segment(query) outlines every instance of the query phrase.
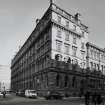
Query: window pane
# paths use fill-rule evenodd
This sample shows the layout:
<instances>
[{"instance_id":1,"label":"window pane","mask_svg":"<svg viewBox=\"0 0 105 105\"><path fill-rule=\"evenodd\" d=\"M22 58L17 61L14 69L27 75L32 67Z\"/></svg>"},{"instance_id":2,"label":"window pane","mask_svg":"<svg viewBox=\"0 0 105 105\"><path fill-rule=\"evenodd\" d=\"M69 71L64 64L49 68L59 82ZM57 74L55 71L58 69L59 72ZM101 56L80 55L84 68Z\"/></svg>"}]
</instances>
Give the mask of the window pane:
<instances>
[{"instance_id":1,"label":"window pane","mask_svg":"<svg viewBox=\"0 0 105 105\"><path fill-rule=\"evenodd\" d=\"M65 45L65 54L69 54L69 50L70 46L69 45Z\"/></svg>"},{"instance_id":2,"label":"window pane","mask_svg":"<svg viewBox=\"0 0 105 105\"><path fill-rule=\"evenodd\" d=\"M66 27L69 28L69 21L66 21Z\"/></svg>"},{"instance_id":3,"label":"window pane","mask_svg":"<svg viewBox=\"0 0 105 105\"><path fill-rule=\"evenodd\" d=\"M62 17L58 16L58 23L61 24L61 18Z\"/></svg>"},{"instance_id":4,"label":"window pane","mask_svg":"<svg viewBox=\"0 0 105 105\"><path fill-rule=\"evenodd\" d=\"M65 40L68 41L69 41L69 33L66 32L65 35Z\"/></svg>"},{"instance_id":5,"label":"window pane","mask_svg":"<svg viewBox=\"0 0 105 105\"><path fill-rule=\"evenodd\" d=\"M83 61L85 57L85 52L82 52L81 50L81 57Z\"/></svg>"},{"instance_id":6,"label":"window pane","mask_svg":"<svg viewBox=\"0 0 105 105\"><path fill-rule=\"evenodd\" d=\"M61 29L58 29L57 32L57 37L61 38Z\"/></svg>"},{"instance_id":7,"label":"window pane","mask_svg":"<svg viewBox=\"0 0 105 105\"><path fill-rule=\"evenodd\" d=\"M75 35L73 37L73 44L76 44L77 39Z\"/></svg>"},{"instance_id":8,"label":"window pane","mask_svg":"<svg viewBox=\"0 0 105 105\"><path fill-rule=\"evenodd\" d=\"M72 47L72 55L75 56L76 56L77 48L76 47Z\"/></svg>"},{"instance_id":9,"label":"window pane","mask_svg":"<svg viewBox=\"0 0 105 105\"><path fill-rule=\"evenodd\" d=\"M58 41L56 41L56 50L59 52L61 52L62 42Z\"/></svg>"}]
</instances>

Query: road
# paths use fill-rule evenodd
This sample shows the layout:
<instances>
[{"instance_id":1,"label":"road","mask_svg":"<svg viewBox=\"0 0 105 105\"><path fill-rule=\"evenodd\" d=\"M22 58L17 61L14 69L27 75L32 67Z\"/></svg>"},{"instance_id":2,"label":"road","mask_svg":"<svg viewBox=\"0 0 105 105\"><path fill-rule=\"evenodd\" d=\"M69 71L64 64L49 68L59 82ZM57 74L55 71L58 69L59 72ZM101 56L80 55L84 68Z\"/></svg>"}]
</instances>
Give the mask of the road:
<instances>
[{"instance_id":1,"label":"road","mask_svg":"<svg viewBox=\"0 0 105 105\"><path fill-rule=\"evenodd\" d=\"M13 95L7 95L9 96L5 96L7 97L5 98L0 97L0 105L84 105L84 104L83 100L78 99L74 98L65 99L61 100L46 100L43 98L31 99L17 96Z\"/></svg>"}]
</instances>

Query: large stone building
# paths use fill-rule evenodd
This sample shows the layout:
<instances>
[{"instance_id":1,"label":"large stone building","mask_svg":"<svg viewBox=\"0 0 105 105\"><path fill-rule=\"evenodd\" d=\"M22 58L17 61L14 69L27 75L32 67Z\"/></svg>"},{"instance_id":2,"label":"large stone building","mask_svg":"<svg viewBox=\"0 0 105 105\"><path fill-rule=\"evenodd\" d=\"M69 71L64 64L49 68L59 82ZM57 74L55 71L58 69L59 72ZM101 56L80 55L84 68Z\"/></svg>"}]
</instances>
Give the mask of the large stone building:
<instances>
[{"instance_id":1,"label":"large stone building","mask_svg":"<svg viewBox=\"0 0 105 105\"><path fill-rule=\"evenodd\" d=\"M41 19L37 19L36 22L37 24L33 32L13 59L11 65L11 87L13 90L26 89L35 89L37 90L39 94L41 94L45 95L48 91L52 90L62 92L66 95L78 95L82 90L83 92L87 89L104 89L104 84L105 78L103 74L101 73L104 73L105 65L105 59L103 59L102 61L100 53L104 57L105 54L103 49L97 47L92 44L88 43L88 27L83 24L79 18L79 13L75 14L74 16L68 13L64 10L59 7L55 4L51 3L48 9L45 13L44 15ZM92 58L91 54L91 50L93 50L94 48L94 52L97 52L97 60ZM94 71L93 69L94 66Z\"/></svg>"}]
</instances>

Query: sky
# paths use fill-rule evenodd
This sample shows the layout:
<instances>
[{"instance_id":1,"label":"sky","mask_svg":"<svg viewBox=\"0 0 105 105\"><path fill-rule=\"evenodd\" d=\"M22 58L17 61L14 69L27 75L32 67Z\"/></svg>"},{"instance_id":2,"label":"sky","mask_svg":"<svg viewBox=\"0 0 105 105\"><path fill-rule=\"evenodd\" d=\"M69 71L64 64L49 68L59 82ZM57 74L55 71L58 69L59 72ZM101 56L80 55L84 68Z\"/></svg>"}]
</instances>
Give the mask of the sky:
<instances>
[{"instance_id":1,"label":"sky","mask_svg":"<svg viewBox=\"0 0 105 105\"><path fill-rule=\"evenodd\" d=\"M5 80L5 76L8 76L7 81L9 77L10 79L10 70L11 60L19 49L19 46L22 46L23 44L29 36L34 29L36 25L35 21L36 21L37 18L41 18L49 6L49 1L51 0L0 0L0 65L6 65L6 69L5 67L1 67L0 70L5 72L2 72L3 75L0 79L1 80ZM73 15L77 13L78 12L81 14L80 19L82 22L84 24L89 27L89 41L92 42L98 46L102 48L104 48L105 46L105 0L54 0L56 4L69 13Z\"/></svg>"}]
</instances>

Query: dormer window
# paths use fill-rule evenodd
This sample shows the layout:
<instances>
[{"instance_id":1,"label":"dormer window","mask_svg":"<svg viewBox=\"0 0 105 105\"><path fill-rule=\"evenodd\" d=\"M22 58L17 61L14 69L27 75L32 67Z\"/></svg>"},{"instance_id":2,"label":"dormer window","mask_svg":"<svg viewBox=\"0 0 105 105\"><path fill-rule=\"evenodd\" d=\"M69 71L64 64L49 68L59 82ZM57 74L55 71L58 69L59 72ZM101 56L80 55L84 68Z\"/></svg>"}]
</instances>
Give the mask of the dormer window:
<instances>
[{"instance_id":1,"label":"dormer window","mask_svg":"<svg viewBox=\"0 0 105 105\"><path fill-rule=\"evenodd\" d=\"M66 27L69 28L69 21L66 21Z\"/></svg>"},{"instance_id":2,"label":"dormer window","mask_svg":"<svg viewBox=\"0 0 105 105\"><path fill-rule=\"evenodd\" d=\"M58 23L61 24L61 18L58 14Z\"/></svg>"}]
</instances>

